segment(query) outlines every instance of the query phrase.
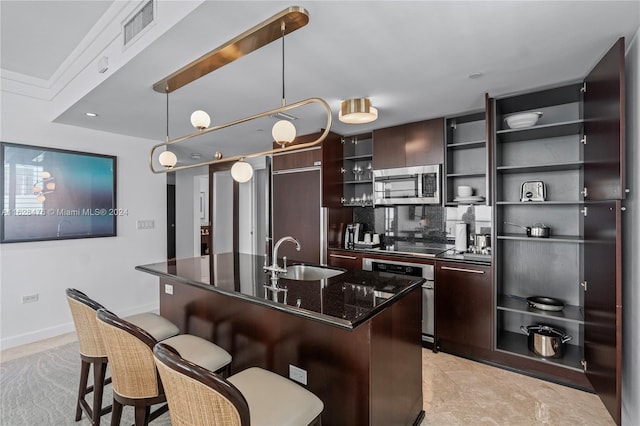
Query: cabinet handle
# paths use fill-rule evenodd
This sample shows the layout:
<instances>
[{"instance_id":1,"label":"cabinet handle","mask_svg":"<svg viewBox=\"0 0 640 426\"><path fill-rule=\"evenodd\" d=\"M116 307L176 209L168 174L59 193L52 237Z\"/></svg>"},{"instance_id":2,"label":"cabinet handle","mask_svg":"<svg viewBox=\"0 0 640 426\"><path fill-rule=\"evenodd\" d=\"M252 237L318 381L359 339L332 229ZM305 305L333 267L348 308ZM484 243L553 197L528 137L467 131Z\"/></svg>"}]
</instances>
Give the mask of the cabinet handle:
<instances>
[{"instance_id":1,"label":"cabinet handle","mask_svg":"<svg viewBox=\"0 0 640 426\"><path fill-rule=\"evenodd\" d=\"M357 260L357 257L344 255L332 254L330 254L329 257L341 258L344 259Z\"/></svg>"},{"instance_id":2,"label":"cabinet handle","mask_svg":"<svg viewBox=\"0 0 640 426\"><path fill-rule=\"evenodd\" d=\"M480 274L484 274L485 272L480 270L466 269L462 268L458 268L452 267L442 266L441 269L443 270L447 270L459 272L473 273Z\"/></svg>"}]
</instances>

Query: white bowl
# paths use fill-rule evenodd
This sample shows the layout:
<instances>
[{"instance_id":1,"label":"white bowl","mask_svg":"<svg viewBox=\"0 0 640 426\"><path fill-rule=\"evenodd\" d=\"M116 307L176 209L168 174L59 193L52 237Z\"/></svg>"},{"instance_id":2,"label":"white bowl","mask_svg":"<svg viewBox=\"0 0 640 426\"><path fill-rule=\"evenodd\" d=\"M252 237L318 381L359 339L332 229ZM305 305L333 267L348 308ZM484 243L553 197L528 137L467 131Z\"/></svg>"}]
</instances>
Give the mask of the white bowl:
<instances>
[{"instance_id":1,"label":"white bowl","mask_svg":"<svg viewBox=\"0 0 640 426\"><path fill-rule=\"evenodd\" d=\"M509 128L513 129L530 127L536 124L538 120L543 114L542 112L528 112L524 113L520 113L511 115L506 117L505 120Z\"/></svg>"},{"instance_id":2,"label":"white bowl","mask_svg":"<svg viewBox=\"0 0 640 426\"><path fill-rule=\"evenodd\" d=\"M473 195L473 190L471 186L458 186L457 188L458 196L461 197L468 197Z\"/></svg>"}]
</instances>

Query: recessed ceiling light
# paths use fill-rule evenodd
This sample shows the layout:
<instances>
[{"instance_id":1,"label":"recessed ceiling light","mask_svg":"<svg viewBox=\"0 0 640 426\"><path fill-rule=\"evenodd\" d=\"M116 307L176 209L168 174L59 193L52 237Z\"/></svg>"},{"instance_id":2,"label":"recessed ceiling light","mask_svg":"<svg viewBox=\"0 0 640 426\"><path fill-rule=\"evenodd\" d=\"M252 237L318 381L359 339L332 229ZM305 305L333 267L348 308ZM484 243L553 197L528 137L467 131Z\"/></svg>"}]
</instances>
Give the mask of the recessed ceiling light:
<instances>
[{"instance_id":1,"label":"recessed ceiling light","mask_svg":"<svg viewBox=\"0 0 640 426\"><path fill-rule=\"evenodd\" d=\"M89 112L85 112L85 115L89 117L97 117L98 115L97 113Z\"/></svg>"},{"instance_id":2,"label":"recessed ceiling light","mask_svg":"<svg viewBox=\"0 0 640 426\"><path fill-rule=\"evenodd\" d=\"M473 79L477 79L483 76L483 73L479 72L476 72L469 75L468 78Z\"/></svg>"},{"instance_id":3,"label":"recessed ceiling light","mask_svg":"<svg viewBox=\"0 0 640 426\"><path fill-rule=\"evenodd\" d=\"M201 154L199 153L191 153L191 158L194 159L199 159L201 158Z\"/></svg>"}]
</instances>

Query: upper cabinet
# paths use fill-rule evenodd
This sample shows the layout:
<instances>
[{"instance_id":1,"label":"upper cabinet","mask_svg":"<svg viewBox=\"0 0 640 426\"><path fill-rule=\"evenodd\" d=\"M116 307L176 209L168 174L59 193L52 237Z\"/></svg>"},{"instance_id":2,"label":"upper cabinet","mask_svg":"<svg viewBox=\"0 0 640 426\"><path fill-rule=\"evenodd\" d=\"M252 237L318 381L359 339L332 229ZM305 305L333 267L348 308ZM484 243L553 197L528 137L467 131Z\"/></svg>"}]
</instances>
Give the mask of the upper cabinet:
<instances>
[{"instance_id":1,"label":"upper cabinet","mask_svg":"<svg viewBox=\"0 0 640 426\"><path fill-rule=\"evenodd\" d=\"M488 143L487 142L488 122L485 111L482 111L446 118L445 171L444 187L445 205L449 206L461 204L483 204L490 205L490 181L488 172L490 168ZM469 196L459 196L457 188L460 186L470 186L473 193Z\"/></svg>"},{"instance_id":2,"label":"upper cabinet","mask_svg":"<svg viewBox=\"0 0 640 426\"><path fill-rule=\"evenodd\" d=\"M444 118L439 118L386 128L373 131L373 156L372 167L377 170L382 169L435 164L442 164L444 160Z\"/></svg>"},{"instance_id":3,"label":"upper cabinet","mask_svg":"<svg viewBox=\"0 0 640 426\"><path fill-rule=\"evenodd\" d=\"M323 207L337 207L341 206L342 191L342 176L341 172L342 164L342 151L341 136L330 131L325 140L318 146L298 151L272 155L272 169L274 172L295 171L311 168L318 168L321 170L322 183L322 194L321 201ZM299 144L311 142L319 137L321 133L319 132L297 137L292 144ZM274 143L273 148L279 147Z\"/></svg>"},{"instance_id":4,"label":"upper cabinet","mask_svg":"<svg viewBox=\"0 0 640 426\"><path fill-rule=\"evenodd\" d=\"M342 203L346 206L371 206L373 201L372 192L372 138L370 133L366 134L356 135L342 138L343 152L343 164L341 169L343 177L343 194Z\"/></svg>"}]
</instances>

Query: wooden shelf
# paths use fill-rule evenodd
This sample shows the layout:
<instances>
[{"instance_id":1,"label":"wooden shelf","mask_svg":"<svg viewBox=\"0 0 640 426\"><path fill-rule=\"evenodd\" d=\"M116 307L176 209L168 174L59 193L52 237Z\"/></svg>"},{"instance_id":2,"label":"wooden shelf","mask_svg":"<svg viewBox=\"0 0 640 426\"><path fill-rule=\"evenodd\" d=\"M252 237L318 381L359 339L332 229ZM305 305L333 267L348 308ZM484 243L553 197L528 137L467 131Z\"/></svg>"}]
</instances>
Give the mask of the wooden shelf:
<instances>
[{"instance_id":1,"label":"wooden shelf","mask_svg":"<svg viewBox=\"0 0 640 426\"><path fill-rule=\"evenodd\" d=\"M503 233L497 236L497 240L515 240L537 242L543 242L566 243L584 243L584 239L580 237L564 235L552 235L548 238L534 237L528 237L524 234L508 233Z\"/></svg>"},{"instance_id":2,"label":"wooden shelf","mask_svg":"<svg viewBox=\"0 0 640 426\"><path fill-rule=\"evenodd\" d=\"M501 142L515 142L538 139L542 139L580 134L582 131L584 120L578 120L534 126L525 128L498 130L496 133L500 139Z\"/></svg>"},{"instance_id":3,"label":"wooden shelf","mask_svg":"<svg viewBox=\"0 0 640 426\"><path fill-rule=\"evenodd\" d=\"M464 173L457 173L447 174L446 176L447 178L466 177L484 177L487 175L483 172L466 172Z\"/></svg>"},{"instance_id":4,"label":"wooden shelf","mask_svg":"<svg viewBox=\"0 0 640 426\"><path fill-rule=\"evenodd\" d=\"M577 205L581 205L585 204L585 201L573 200L560 200L558 201L547 201L537 202L529 201L531 202L513 201L497 201L495 205L513 205L530 207L533 206L548 206Z\"/></svg>"},{"instance_id":5,"label":"wooden shelf","mask_svg":"<svg viewBox=\"0 0 640 426\"><path fill-rule=\"evenodd\" d=\"M473 141L453 143L447 144L445 148L455 150L460 149L466 149L483 148L487 145L485 140L479 140L477 141Z\"/></svg>"},{"instance_id":6,"label":"wooden shelf","mask_svg":"<svg viewBox=\"0 0 640 426\"><path fill-rule=\"evenodd\" d=\"M373 158L371 154L365 154L363 155L345 156L344 159L345 160L359 161L362 160L370 160Z\"/></svg>"},{"instance_id":7,"label":"wooden shelf","mask_svg":"<svg viewBox=\"0 0 640 426\"><path fill-rule=\"evenodd\" d=\"M562 311L557 312L549 311L544 311L531 308L527 303L526 298L512 295L500 295L498 298L498 310L506 311L525 314L535 317L571 322L580 324L584 324L584 317L582 309L581 307L566 304Z\"/></svg>"},{"instance_id":8,"label":"wooden shelf","mask_svg":"<svg viewBox=\"0 0 640 426\"><path fill-rule=\"evenodd\" d=\"M500 166L496 167L497 172L502 174L513 173L545 172L577 170L583 167L584 162L580 161L575 162L551 163L520 166Z\"/></svg>"},{"instance_id":9,"label":"wooden shelf","mask_svg":"<svg viewBox=\"0 0 640 426\"><path fill-rule=\"evenodd\" d=\"M563 367L579 371L584 371L581 364L582 356L582 351L579 346L566 343L564 357L556 359L539 357L528 349L528 337L524 334L515 333L506 331L501 331L498 336L497 350L503 351L520 356ZM576 341L578 336L573 336Z\"/></svg>"}]
</instances>

